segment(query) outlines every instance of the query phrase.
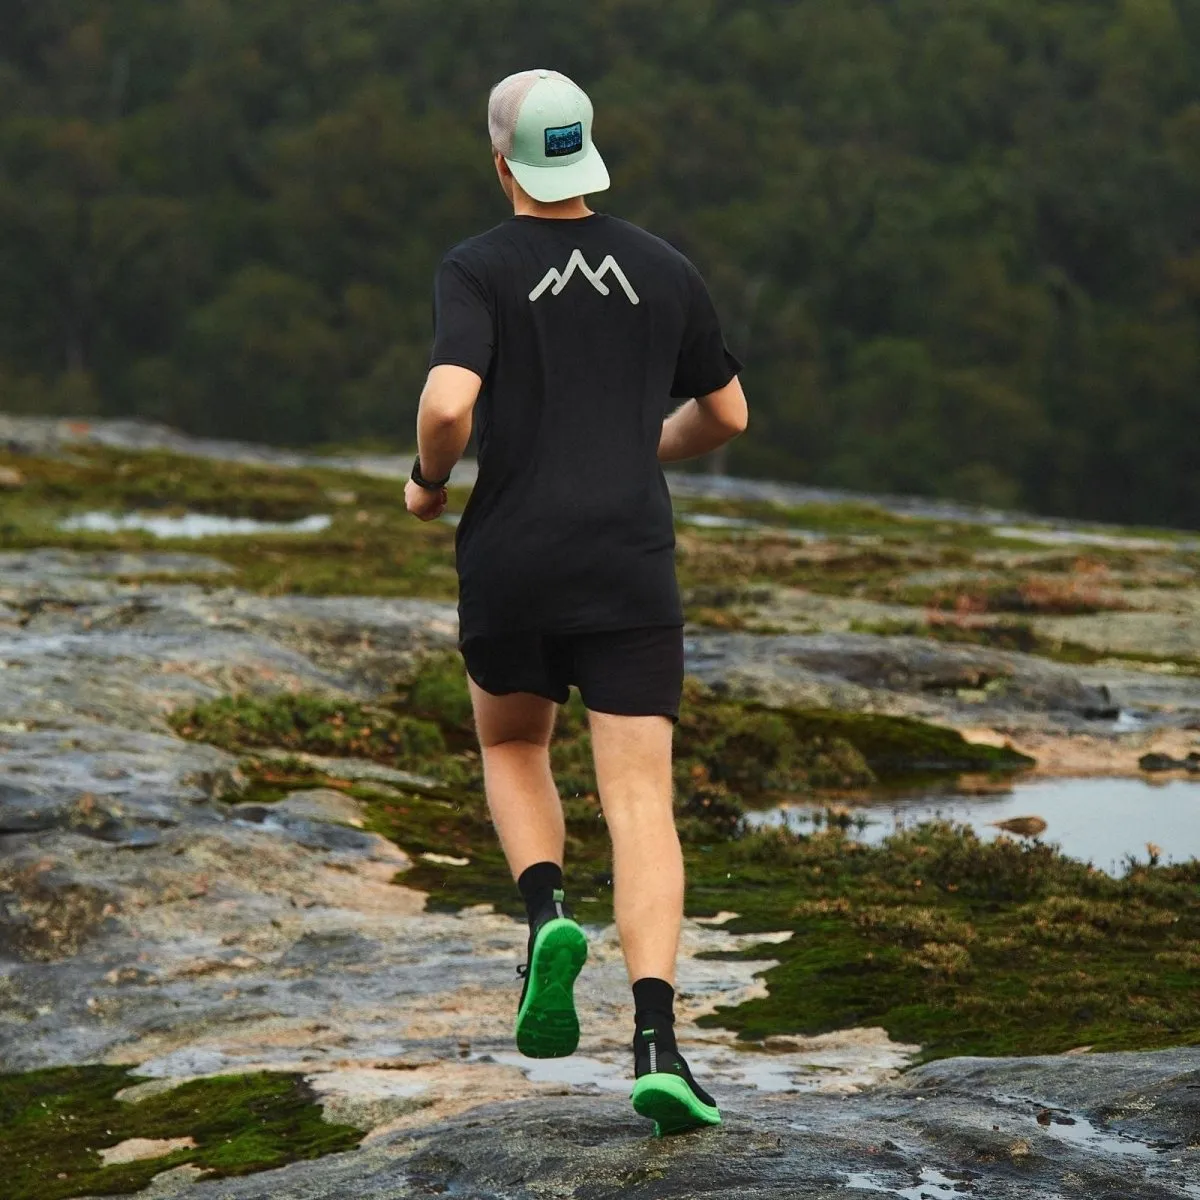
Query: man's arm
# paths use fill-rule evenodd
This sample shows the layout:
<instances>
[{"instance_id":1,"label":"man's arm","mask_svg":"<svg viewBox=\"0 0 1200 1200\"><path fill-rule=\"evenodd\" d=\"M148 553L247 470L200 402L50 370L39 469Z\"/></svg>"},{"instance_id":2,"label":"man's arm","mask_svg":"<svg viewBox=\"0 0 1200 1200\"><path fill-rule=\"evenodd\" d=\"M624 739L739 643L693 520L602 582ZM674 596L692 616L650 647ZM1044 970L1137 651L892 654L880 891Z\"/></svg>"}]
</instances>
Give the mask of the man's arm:
<instances>
[{"instance_id":1,"label":"man's arm","mask_svg":"<svg viewBox=\"0 0 1200 1200\"><path fill-rule=\"evenodd\" d=\"M701 456L721 446L745 430L748 423L748 406L739 380L736 375L723 388L703 396L687 400L664 421L658 449L659 462L671 462Z\"/></svg>"},{"instance_id":2,"label":"man's arm","mask_svg":"<svg viewBox=\"0 0 1200 1200\"><path fill-rule=\"evenodd\" d=\"M431 368L421 395L417 421L418 451L422 475L430 481L447 477L465 449L471 433L473 409L482 384L482 378L471 369L442 363Z\"/></svg>"}]
</instances>

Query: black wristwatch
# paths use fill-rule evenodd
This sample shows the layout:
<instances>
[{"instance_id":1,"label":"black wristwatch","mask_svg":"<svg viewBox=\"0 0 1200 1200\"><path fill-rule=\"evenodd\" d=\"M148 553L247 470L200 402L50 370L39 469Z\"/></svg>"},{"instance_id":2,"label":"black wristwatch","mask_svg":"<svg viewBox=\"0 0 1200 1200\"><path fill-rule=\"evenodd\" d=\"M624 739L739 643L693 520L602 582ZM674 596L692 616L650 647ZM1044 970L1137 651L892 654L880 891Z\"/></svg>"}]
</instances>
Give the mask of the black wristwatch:
<instances>
[{"instance_id":1,"label":"black wristwatch","mask_svg":"<svg viewBox=\"0 0 1200 1200\"><path fill-rule=\"evenodd\" d=\"M425 478L420 471L419 454L414 460L413 466L410 478L421 487L428 490L439 490L449 482L450 477L449 473L442 481L432 481Z\"/></svg>"}]
</instances>

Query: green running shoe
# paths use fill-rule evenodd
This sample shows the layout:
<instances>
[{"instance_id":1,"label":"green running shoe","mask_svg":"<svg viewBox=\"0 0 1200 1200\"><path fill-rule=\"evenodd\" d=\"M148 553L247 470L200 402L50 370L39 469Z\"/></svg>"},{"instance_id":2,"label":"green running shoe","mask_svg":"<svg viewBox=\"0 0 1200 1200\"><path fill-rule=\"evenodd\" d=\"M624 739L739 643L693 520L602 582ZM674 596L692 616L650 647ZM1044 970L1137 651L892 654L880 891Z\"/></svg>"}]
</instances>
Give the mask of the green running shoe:
<instances>
[{"instance_id":1,"label":"green running shoe","mask_svg":"<svg viewBox=\"0 0 1200 1200\"><path fill-rule=\"evenodd\" d=\"M564 891L555 889L551 903L534 924L530 937L528 961L517 971L525 980L516 1019L515 1036L518 1049L523 1055L533 1058L553 1058L569 1056L576 1050L579 1040L579 1025L573 999L573 985L587 957L587 943L583 930L572 918L564 902Z\"/></svg>"},{"instance_id":2,"label":"green running shoe","mask_svg":"<svg viewBox=\"0 0 1200 1200\"><path fill-rule=\"evenodd\" d=\"M655 1121L655 1136L661 1137L719 1124L722 1118L715 1101L693 1078L689 1066L677 1050L672 1026L661 1024L656 1027L638 1028L634 1037L635 1071L636 1079L631 1098L635 1111Z\"/></svg>"}]
</instances>

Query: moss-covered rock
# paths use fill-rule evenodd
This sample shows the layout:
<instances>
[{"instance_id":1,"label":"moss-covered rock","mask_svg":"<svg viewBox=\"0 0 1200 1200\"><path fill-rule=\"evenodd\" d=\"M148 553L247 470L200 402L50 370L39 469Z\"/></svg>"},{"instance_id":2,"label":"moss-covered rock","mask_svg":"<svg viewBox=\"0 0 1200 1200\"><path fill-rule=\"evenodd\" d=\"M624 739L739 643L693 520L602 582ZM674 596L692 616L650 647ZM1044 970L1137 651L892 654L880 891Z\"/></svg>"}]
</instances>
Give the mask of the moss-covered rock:
<instances>
[{"instance_id":1,"label":"moss-covered rock","mask_svg":"<svg viewBox=\"0 0 1200 1200\"><path fill-rule=\"evenodd\" d=\"M806 838L780 829L747 834L700 860L693 869L688 901L697 912L738 911L733 931L791 928L796 936L771 950L782 962L767 975L768 996L709 1018L753 1038L783 1031L815 1033L852 1025L882 1025L894 1039L920 1043L927 1058L956 1054L1056 1053L1084 1043L1104 1050L1200 1043L1200 996L1195 987L1195 947L1200 931L1200 863L1135 868L1118 880L1038 843L983 842L967 828L933 824L895 834L878 848L861 847L834 828Z\"/></svg>"},{"instance_id":2,"label":"moss-covered rock","mask_svg":"<svg viewBox=\"0 0 1200 1200\"><path fill-rule=\"evenodd\" d=\"M1033 760L1008 748L970 744L956 731L913 719L842 711L768 708L754 701L724 701L697 680L688 679L677 735L677 755L705 762L713 778L724 780L749 796L765 792L819 788L853 789L934 772L1013 771L1031 767Z\"/></svg>"},{"instance_id":3,"label":"moss-covered rock","mask_svg":"<svg viewBox=\"0 0 1200 1200\"><path fill-rule=\"evenodd\" d=\"M441 760L447 749L439 726L431 721L396 713L380 707L307 694L284 694L267 697L252 695L217 698L171 718L172 725L183 736L233 750L276 747L322 755L356 756L392 762L401 767Z\"/></svg>"},{"instance_id":4,"label":"moss-covered rock","mask_svg":"<svg viewBox=\"0 0 1200 1200\"><path fill-rule=\"evenodd\" d=\"M767 973L768 995L710 1018L753 1039L780 1033L816 1034L857 1025L881 1025L897 1040L922 1044L925 1055L1056 1053L1080 1044L1133 1049L1200 1042L1200 996L1194 985L1200 938L1200 864L1139 866L1117 880L1035 841L982 840L967 828L935 824L896 834L874 849L852 840L840 810L814 834L746 827L741 796L696 768L688 786L676 790L676 806L688 877L688 914L739 913L725 928L741 933L791 930L793 938L770 949L781 964ZM396 881L427 891L432 909L451 910L486 901L518 918L523 912L479 790L463 789L452 799L325 779L365 803L368 827L401 845L416 861ZM610 849L598 802L591 794L567 798L567 862L573 908L586 923L612 920ZM426 851L468 860L460 867L419 858Z\"/></svg>"},{"instance_id":5,"label":"moss-covered rock","mask_svg":"<svg viewBox=\"0 0 1200 1200\"><path fill-rule=\"evenodd\" d=\"M0 1152L5 1200L51 1200L87 1194L130 1194L146 1187L156 1173L188 1162L213 1177L244 1175L354 1147L363 1131L326 1122L314 1097L301 1076L285 1073L257 1072L195 1080L131 1104L114 1098L117 1092L141 1080L121 1066L60 1067L0 1077ZM190 1137L195 1144L158 1157L104 1166L100 1151L132 1138L163 1139Z\"/></svg>"},{"instance_id":6,"label":"moss-covered rock","mask_svg":"<svg viewBox=\"0 0 1200 1200\"><path fill-rule=\"evenodd\" d=\"M743 818L747 804L761 804L774 794L891 780L934 769L1010 770L1028 761L1007 751L969 745L958 734L913 720L836 712L777 709L722 698L690 679L676 736L675 800L689 877L688 906L694 916L736 911L735 932L792 930L796 936L771 951L781 963L768 974L769 996L712 1018L751 1037L787 1032L816 1033L859 1024L881 1024L896 1039L921 1043L927 1055L1056 1052L1084 1043L1113 1048L1162 1046L1200 1039L1200 1007L1188 964L1200 932L1200 866L1140 867L1116 880L1039 843L984 842L967 828L933 825L895 835L877 849L854 842L836 813L815 835L749 828ZM293 786L338 786L366 804L368 827L401 845L417 861L399 880L430 892L429 906L448 910L485 901L516 916L522 911L488 815L476 751L413 759L432 774L457 780L439 795L314 776L311 767L248 762L254 786L280 795ZM560 709L552 756L566 814L573 904L584 921L611 920L610 848L591 770L586 713L575 696ZM462 731L461 672L443 655L419 670L387 710L398 720L426 720L446 738ZM224 734L231 745L238 741L235 705L221 709ZM396 761L391 740L366 745L367 750ZM426 852L468 860L453 867L419 858ZM346 753L364 744L359 733L333 742ZM302 745L309 734L285 731L287 745ZM182 723L195 736L215 723ZM419 696L420 718L404 709Z\"/></svg>"}]
</instances>

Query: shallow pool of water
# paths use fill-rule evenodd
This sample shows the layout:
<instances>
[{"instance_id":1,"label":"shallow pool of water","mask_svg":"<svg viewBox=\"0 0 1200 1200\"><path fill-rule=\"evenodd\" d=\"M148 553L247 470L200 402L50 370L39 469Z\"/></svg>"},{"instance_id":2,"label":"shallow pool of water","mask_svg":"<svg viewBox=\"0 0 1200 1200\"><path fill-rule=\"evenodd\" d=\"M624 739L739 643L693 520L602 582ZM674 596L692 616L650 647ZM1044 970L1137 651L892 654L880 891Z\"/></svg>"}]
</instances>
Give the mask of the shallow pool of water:
<instances>
[{"instance_id":1,"label":"shallow pool of water","mask_svg":"<svg viewBox=\"0 0 1200 1200\"><path fill-rule=\"evenodd\" d=\"M138 513L118 514L103 512L89 512L65 520L59 524L60 530L102 533L115 533L129 531L144 531L161 538L195 538L266 533L303 534L322 532L330 526L332 519L329 515L319 514L308 516L292 522L272 522L199 513L187 513L175 516Z\"/></svg>"},{"instance_id":2,"label":"shallow pool of water","mask_svg":"<svg viewBox=\"0 0 1200 1200\"><path fill-rule=\"evenodd\" d=\"M854 823L847 833L855 839L876 846L895 830L939 818L970 824L983 839L990 840L1004 833L993 823L1023 816L1037 816L1048 822L1040 841L1057 844L1065 853L1116 876L1127 870L1126 855L1147 862L1149 842L1159 847L1160 862L1181 862L1200 856L1200 781L1178 780L1155 782L1122 778L1081 778L1018 783L1009 790L980 795L947 793L870 798L850 803ZM805 801L747 815L754 826L785 825L798 832L811 832L825 821L822 809Z\"/></svg>"},{"instance_id":3,"label":"shallow pool of water","mask_svg":"<svg viewBox=\"0 0 1200 1200\"><path fill-rule=\"evenodd\" d=\"M950 1178L933 1168L923 1168L920 1173L920 1181L908 1187L901 1185L891 1186L880 1172L848 1173L846 1189L874 1192L900 1197L904 1200L957 1200L962 1194L962 1186L960 1182Z\"/></svg>"},{"instance_id":4,"label":"shallow pool of water","mask_svg":"<svg viewBox=\"0 0 1200 1200\"><path fill-rule=\"evenodd\" d=\"M999 538L1021 540L1049 546L1092 546L1115 549L1167 552L1177 549L1179 540L1168 537L1155 538L1116 534L1087 530L1003 525L991 528L992 535Z\"/></svg>"},{"instance_id":5,"label":"shallow pool of water","mask_svg":"<svg viewBox=\"0 0 1200 1200\"><path fill-rule=\"evenodd\" d=\"M742 518L699 512L683 512L678 514L679 522L701 528L755 530L794 538L806 541L817 540L819 535L811 531L797 528L773 524L750 518Z\"/></svg>"}]
</instances>

